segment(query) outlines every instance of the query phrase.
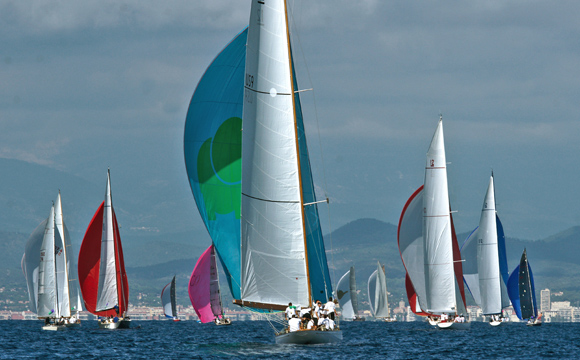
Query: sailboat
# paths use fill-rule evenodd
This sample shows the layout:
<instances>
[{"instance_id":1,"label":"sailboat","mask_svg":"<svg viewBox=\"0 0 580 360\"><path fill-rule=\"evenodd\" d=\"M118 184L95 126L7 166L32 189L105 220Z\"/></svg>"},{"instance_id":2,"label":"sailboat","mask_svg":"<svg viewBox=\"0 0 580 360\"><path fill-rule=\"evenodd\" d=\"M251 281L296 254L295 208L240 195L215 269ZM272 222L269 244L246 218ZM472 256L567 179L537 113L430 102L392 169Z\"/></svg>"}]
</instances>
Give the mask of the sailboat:
<instances>
[{"instance_id":1,"label":"sailboat","mask_svg":"<svg viewBox=\"0 0 580 360\"><path fill-rule=\"evenodd\" d=\"M337 297L341 310L341 314L342 318L357 321L365 321L364 317L358 317L358 296L356 288L355 270L353 266L340 279L337 285Z\"/></svg>"},{"instance_id":2,"label":"sailboat","mask_svg":"<svg viewBox=\"0 0 580 360\"><path fill-rule=\"evenodd\" d=\"M191 187L198 207L223 266L234 301L238 305L263 311L283 311L289 303L311 307L314 300L325 300L333 294L321 230L304 129L298 84L295 76L287 9L285 0L252 0L249 27L237 35L214 60L201 79L192 98L187 116L184 139L185 162ZM318 331L278 332L276 343L300 342L307 343L339 341L342 337L341 331Z\"/></svg>"},{"instance_id":3,"label":"sailboat","mask_svg":"<svg viewBox=\"0 0 580 360\"><path fill-rule=\"evenodd\" d=\"M161 295L161 300L164 313L167 318L173 319L174 322L180 321L178 317L176 303L175 287L176 277L174 276L171 282L165 286L162 290Z\"/></svg>"},{"instance_id":4,"label":"sailboat","mask_svg":"<svg viewBox=\"0 0 580 360\"><path fill-rule=\"evenodd\" d=\"M56 289L56 304L53 312L49 318L53 318L54 322L63 322L67 327L80 326L79 312L82 308L79 289L75 270L73 253L68 231L64 223L60 191L53 206L52 217L45 220L37 227L29 239L26 246L22 261L22 266L27 282L31 311L37 312L40 267L44 265L43 276L43 283L54 276L54 282ZM41 247L43 243L47 246L54 246L54 260L44 252L41 257ZM46 268L46 259L55 263ZM45 273L51 269L54 274ZM46 283L42 286L46 290Z\"/></svg>"},{"instance_id":5,"label":"sailboat","mask_svg":"<svg viewBox=\"0 0 580 360\"><path fill-rule=\"evenodd\" d=\"M507 291L508 273L505 239L502 225L495 208L495 201L494 178L492 173L488 186L482 209L479 226L469 235L462 247L461 252L464 261L463 266L464 279L475 301L481 308L484 316L490 316L490 325L497 326L502 323L502 309L511 306Z\"/></svg>"},{"instance_id":6,"label":"sailboat","mask_svg":"<svg viewBox=\"0 0 580 360\"><path fill-rule=\"evenodd\" d=\"M382 319L387 322L392 322L396 321L396 316L390 317L390 313L388 301L388 296L385 271L384 266L381 266L380 262L377 262L377 268L370 276L368 280L368 295L371 312L374 317L378 319Z\"/></svg>"},{"instance_id":7,"label":"sailboat","mask_svg":"<svg viewBox=\"0 0 580 360\"><path fill-rule=\"evenodd\" d=\"M108 171L105 198L94 215L88 227L82 242L78 262L78 269L79 281L86 310L100 317L99 328L107 329L126 328L130 327L130 319L127 313L128 308L129 288L125 269L119 229L112 202L110 182L110 171Z\"/></svg>"},{"instance_id":8,"label":"sailboat","mask_svg":"<svg viewBox=\"0 0 580 360\"><path fill-rule=\"evenodd\" d=\"M533 326L542 325L541 314L538 313L532 269L528 261L526 249L524 249L519 265L514 269L509 278L507 286L510 299L517 316L520 320L528 320L527 325Z\"/></svg>"},{"instance_id":9,"label":"sailboat","mask_svg":"<svg viewBox=\"0 0 580 360\"><path fill-rule=\"evenodd\" d=\"M188 288L189 297L201 323L213 322L217 325L231 325L230 319L224 317L219 282L219 278L214 246L210 245L198 260L191 275Z\"/></svg>"},{"instance_id":10,"label":"sailboat","mask_svg":"<svg viewBox=\"0 0 580 360\"><path fill-rule=\"evenodd\" d=\"M201 79L191 100L185 127L184 144L185 162L192 192L224 269L235 304L264 312L283 311L289 303L311 307L314 300L326 300L332 295L332 289L318 212L304 129L298 84L295 76L286 4L284 0L252 0L249 27L237 35L214 60ZM319 343L339 341L342 337L341 330L331 331L310 330L288 333L284 331L277 332L276 343Z\"/></svg>"},{"instance_id":11,"label":"sailboat","mask_svg":"<svg viewBox=\"0 0 580 360\"><path fill-rule=\"evenodd\" d=\"M402 260L406 270L406 289L411 309L415 314L428 317L431 324L436 324L439 328L466 329L470 327L470 322L463 322L466 311L461 258L456 236L449 202L442 118L441 117L427 153L424 185L414 192L405 205L400 218L398 229L398 244Z\"/></svg>"},{"instance_id":12,"label":"sailboat","mask_svg":"<svg viewBox=\"0 0 580 360\"><path fill-rule=\"evenodd\" d=\"M58 293L56 265L55 228L55 223L54 204L51 208L49 217L45 227L44 235L40 251L40 261L39 266L37 315L39 319L45 319L45 325L41 328L44 330L61 330L65 329L64 323L60 322L60 311Z\"/></svg>"}]
</instances>

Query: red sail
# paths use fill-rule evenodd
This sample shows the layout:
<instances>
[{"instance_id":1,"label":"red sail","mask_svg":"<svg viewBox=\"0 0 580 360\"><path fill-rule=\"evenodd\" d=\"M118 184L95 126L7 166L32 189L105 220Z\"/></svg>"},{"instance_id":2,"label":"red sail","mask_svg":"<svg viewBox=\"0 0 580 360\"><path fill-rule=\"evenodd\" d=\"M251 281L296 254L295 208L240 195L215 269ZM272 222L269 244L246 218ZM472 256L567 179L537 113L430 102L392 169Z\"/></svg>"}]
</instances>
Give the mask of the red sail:
<instances>
[{"instance_id":1,"label":"red sail","mask_svg":"<svg viewBox=\"0 0 580 360\"><path fill-rule=\"evenodd\" d=\"M78 273L81 290L86 310L98 316L116 316L117 312L113 309L104 311L96 312L99 277L103 219L104 201L99 207L92 219L86 232L80 249L78 261ZM117 285L119 301L119 315L127 311L128 305L129 288L125 269L119 230L115 214L113 209L113 216L115 247L117 278Z\"/></svg>"}]
</instances>

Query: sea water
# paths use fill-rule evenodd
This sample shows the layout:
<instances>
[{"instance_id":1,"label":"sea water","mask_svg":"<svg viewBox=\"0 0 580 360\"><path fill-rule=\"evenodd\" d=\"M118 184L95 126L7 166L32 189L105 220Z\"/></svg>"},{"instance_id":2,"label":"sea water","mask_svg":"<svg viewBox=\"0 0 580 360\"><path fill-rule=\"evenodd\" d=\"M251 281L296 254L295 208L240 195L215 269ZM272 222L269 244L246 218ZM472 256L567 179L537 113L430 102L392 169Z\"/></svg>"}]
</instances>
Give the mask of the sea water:
<instances>
[{"instance_id":1,"label":"sea water","mask_svg":"<svg viewBox=\"0 0 580 360\"><path fill-rule=\"evenodd\" d=\"M83 321L81 328L55 332L42 330L42 321L0 321L0 359L213 359L280 359L439 359L580 359L580 323L548 323L535 327L529 327L522 323L505 323L498 327L492 327L485 323L472 323L469 331L435 329L425 322L340 322L344 339L341 343L318 345L276 345L271 326L265 321L233 322L232 326L218 326L190 321L175 322L165 321L132 321L132 329L99 330L96 321Z\"/></svg>"}]
</instances>

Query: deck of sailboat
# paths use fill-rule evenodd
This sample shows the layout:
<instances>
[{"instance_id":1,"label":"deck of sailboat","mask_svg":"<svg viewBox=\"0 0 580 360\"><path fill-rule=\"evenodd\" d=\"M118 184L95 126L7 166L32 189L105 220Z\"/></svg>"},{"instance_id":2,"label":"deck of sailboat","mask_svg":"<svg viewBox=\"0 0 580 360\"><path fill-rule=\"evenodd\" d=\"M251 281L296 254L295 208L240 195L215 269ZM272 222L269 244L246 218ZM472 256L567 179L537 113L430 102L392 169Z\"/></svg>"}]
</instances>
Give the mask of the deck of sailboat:
<instances>
[{"instance_id":1,"label":"deck of sailboat","mask_svg":"<svg viewBox=\"0 0 580 360\"><path fill-rule=\"evenodd\" d=\"M320 330L301 330L299 331L284 333L276 335L276 344L318 344L335 343L341 341L343 337L341 330L326 331Z\"/></svg>"}]
</instances>

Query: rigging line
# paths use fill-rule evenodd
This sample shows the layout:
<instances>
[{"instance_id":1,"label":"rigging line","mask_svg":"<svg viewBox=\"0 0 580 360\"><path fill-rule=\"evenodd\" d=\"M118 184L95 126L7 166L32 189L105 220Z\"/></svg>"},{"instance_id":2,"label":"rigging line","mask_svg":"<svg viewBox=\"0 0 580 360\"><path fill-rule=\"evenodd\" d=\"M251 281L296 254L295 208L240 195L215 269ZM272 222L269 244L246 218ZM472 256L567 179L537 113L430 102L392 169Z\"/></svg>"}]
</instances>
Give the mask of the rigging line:
<instances>
[{"instance_id":1,"label":"rigging line","mask_svg":"<svg viewBox=\"0 0 580 360\"><path fill-rule=\"evenodd\" d=\"M290 201L276 200L272 200L264 199L256 197L243 193L242 194L242 195L247 197L250 198L260 201L276 203L298 203L301 201Z\"/></svg>"},{"instance_id":2,"label":"rigging line","mask_svg":"<svg viewBox=\"0 0 580 360\"><path fill-rule=\"evenodd\" d=\"M322 148L322 144L320 134L320 128L315 92L312 88L312 93L314 112L314 116L317 129L317 135L319 147L320 158L322 165L323 189L325 198L329 199L327 191L328 188L326 170L324 164L324 156ZM312 85L312 80L305 56L304 52L302 49L299 32L295 30L293 38L297 44L297 48L301 50L300 53L301 53L306 73L310 84ZM332 237L330 207L327 208L329 234L332 269L332 279L336 279L336 275L334 263L334 257ZM292 23L294 24L294 29L298 29L295 20L294 12L295 2L293 1L291 16ZM304 141L307 141L306 136Z\"/></svg>"}]
</instances>

